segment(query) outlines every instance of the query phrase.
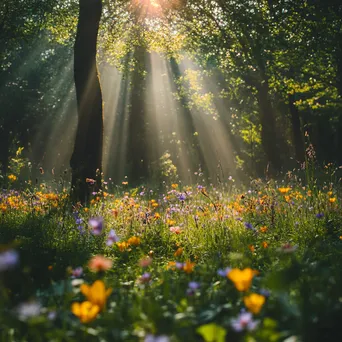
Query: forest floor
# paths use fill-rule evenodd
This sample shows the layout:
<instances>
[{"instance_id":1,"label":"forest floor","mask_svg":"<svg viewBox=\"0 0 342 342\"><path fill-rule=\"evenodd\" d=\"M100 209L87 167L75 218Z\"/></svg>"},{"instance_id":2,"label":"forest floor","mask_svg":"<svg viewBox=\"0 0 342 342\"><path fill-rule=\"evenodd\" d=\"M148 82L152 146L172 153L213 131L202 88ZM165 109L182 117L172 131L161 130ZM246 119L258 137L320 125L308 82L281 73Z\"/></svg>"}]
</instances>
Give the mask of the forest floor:
<instances>
[{"instance_id":1,"label":"forest floor","mask_svg":"<svg viewBox=\"0 0 342 342\"><path fill-rule=\"evenodd\" d=\"M338 183L329 182L300 184L295 177L287 177L283 182L254 180L246 190L236 186L233 178L216 187L199 185L184 186L180 183L169 184L162 190L149 189L143 186L132 189L124 182L114 193L104 187L104 191L93 193L89 207L70 205L66 191L56 192L44 184L34 190L15 190L17 178L9 178L10 186L0 194L0 341L31 341L217 341L342 341L342 331L340 327L342 316L342 231L341 200Z\"/></svg>"}]
</instances>

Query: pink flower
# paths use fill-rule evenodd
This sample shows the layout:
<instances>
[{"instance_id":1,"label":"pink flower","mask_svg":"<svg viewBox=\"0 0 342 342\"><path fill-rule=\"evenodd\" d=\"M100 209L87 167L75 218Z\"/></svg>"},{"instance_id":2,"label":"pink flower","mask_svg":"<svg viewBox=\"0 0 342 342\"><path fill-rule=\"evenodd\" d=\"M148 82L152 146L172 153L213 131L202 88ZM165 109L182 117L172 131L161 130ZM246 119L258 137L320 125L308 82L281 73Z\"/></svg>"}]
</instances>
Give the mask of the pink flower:
<instances>
[{"instance_id":1,"label":"pink flower","mask_svg":"<svg viewBox=\"0 0 342 342\"><path fill-rule=\"evenodd\" d=\"M174 226L170 227L170 232L177 234L180 234L182 231L180 227L178 226Z\"/></svg>"},{"instance_id":2,"label":"pink flower","mask_svg":"<svg viewBox=\"0 0 342 342\"><path fill-rule=\"evenodd\" d=\"M100 255L96 255L89 261L88 265L89 269L93 272L107 271L108 270L112 267L113 263L111 259L105 258L104 256Z\"/></svg>"}]
</instances>

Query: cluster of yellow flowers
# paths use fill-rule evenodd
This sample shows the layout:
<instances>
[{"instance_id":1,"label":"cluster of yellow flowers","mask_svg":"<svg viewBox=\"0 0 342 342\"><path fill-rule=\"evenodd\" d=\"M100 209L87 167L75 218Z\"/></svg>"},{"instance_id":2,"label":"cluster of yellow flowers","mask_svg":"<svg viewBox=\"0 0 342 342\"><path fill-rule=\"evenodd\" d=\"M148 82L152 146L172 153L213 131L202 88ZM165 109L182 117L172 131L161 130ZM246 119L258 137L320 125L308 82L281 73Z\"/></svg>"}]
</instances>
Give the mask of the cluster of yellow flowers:
<instances>
[{"instance_id":1,"label":"cluster of yellow flowers","mask_svg":"<svg viewBox=\"0 0 342 342\"><path fill-rule=\"evenodd\" d=\"M130 246L136 246L140 245L141 241L142 240L138 237L134 236L125 241L121 242L117 242L116 244L121 252L127 251Z\"/></svg>"},{"instance_id":2,"label":"cluster of yellow flowers","mask_svg":"<svg viewBox=\"0 0 342 342\"><path fill-rule=\"evenodd\" d=\"M227 272L227 276L234 284L237 290L241 292L246 292L250 289L254 276L258 274L258 271L248 268L242 270L235 268ZM255 314L258 314L263 306L266 300L265 296L256 293L252 293L247 296L244 296L243 300L245 305L249 311Z\"/></svg>"},{"instance_id":3,"label":"cluster of yellow flowers","mask_svg":"<svg viewBox=\"0 0 342 342\"><path fill-rule=\"evenodd\" d=\"M96 280L91 286L84 284L81 285L80 289L82 293L87 299L87 300L81 303L76 302L72 304L71 309L72 313L79 318L82 323L87 323L92 321L98 316L99 312L103 310L107 301L108 296L111 294L112 290L111 288L106 289L104 283L100 280Z\"/></svg>"}]
</instances>

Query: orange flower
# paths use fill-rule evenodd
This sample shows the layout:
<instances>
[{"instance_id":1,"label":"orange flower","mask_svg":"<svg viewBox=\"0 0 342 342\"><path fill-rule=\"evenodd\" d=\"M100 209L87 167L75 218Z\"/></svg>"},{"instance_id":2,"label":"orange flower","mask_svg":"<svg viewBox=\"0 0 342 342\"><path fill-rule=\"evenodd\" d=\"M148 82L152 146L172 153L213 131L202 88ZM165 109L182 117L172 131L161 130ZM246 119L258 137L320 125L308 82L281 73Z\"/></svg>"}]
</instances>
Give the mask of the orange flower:
<instances>
[{"instance_id":1,"label":"orange flower","mask_svg":"<svg viewBox=\"0 0 342 342\"><path fill-rule=\"evenodd\" d=\"M18 179L17 178L15 175L11 174L9 176L8 174L8 179L13 182Z\"/></svg>"},{"instance_id":2,"label":"orange flower","mask_svg":"<svg viewBox=\"0 0 342 342\"><path fill-rule=\"evenodd\" d=\"M105 286L104 282L101 280L97 280L90 286L86 284L82 284L80 288L80 289L82 293L88 300L88 301L94 305L97 305L100 309L101 310L103 309L106 303L108 296L111 294L112 290L111 288L106 289Z\"/></svg>"},{"instance_id":3,"label":"orange flower","mask_svg":"<svg viewBox=\"0 0 342 342\"><path fill-rule=\"evenodd\" d=\"M268 228L265 226L261 226L263 227L260 227L259 231L260 229L260 232L265 233L267 232Z\"/></svg>"},{"instance_id":4,"label":"orange flower","mask_svg":"<svg viewBox=\"0 0 342 342\"><path fill-rule=\"evenodd\" d=\"M334 203L336 200L336 198L334 197L330 198L329 197L329 202L332 203Z\"/></svg>"},{"instance_id":5,"label":"orange flower","mask_svg":"<svg viewBox=\"0 0 342 342\"><path fill-rule=\"evenodd\" d=\"M255 248L254 245L250 244L248 247L252 253L255 252Z\"/></svg>"},{"instance_id":6,"label":"orange flower","mask_svg":"<svg viewBox=\"0 0 342 342\"><path fill-rule=\"evenodd\" d=\"M174 189L177 189L178 188L178 184L173 184L170 186Z\"/></svg>"},{"instance_id":7,"label":"orange flower","mask_svg":"<svg viewBox=\"0 0 342 342\"><path fill-rule=\"evenodd\" d=\"M176 262L172 261L170 261L166 266L167 269L170 270L175 270L176 268Z\"/></svg>"},{"instance_id":8,"label":"orange flower","mask_svg":"<svg viewBox=\"0 0 342 342\"><path fill-rule=\"evenodd\" d=\"M120 252L124 252L129 246L127 242L123 241L124 242L117 242L117 245L120 251Z\"/></svg>"},{"instance_id":9,"label":"orange flower","mask_svg":"<svg viewBox=\"0 0 342 342\"><path fill-rule=\"evenodd\" d=\"M235 268L228 272L227 276L234 284L237 290L243 292L241 291L246 291L250 288L253 278L257 273L257 271L253 270L250 268L245 268L244 270L240 270L240 269Z\"/></svg>"},{"instance_id":10,"label":"orange flower","mask_svg":"<svg viewBox=\"0 0 342 342\"><path fill-rule=\"evenodd\" d=\"M112 267L113 263L111 259L105 258L104 256L100 255L96 255L89 261L88 265L89 269L93 272L107 271L108 270Z\"/></svg>"},{"instance_id":11,"label":"orange flower","mask_svg":"<svg viewBox=\"0 0 342 342\"><path fill-rule=\"evenodd\" d=\"M253 293L248 296L244 297L244 301L245 305L248 309L248 310L254 314L258 314L260 311L265 302L265 297L259 294Z\"/></svg>"},{"instance_id":12,"label":"orange flower","mask_svg":"<svg viewBox=\"0 0 342 342\"><path fill-rule=\"evenodd\" d=\"M183 250L184 249L180 247L175 251L174 255L175 257L179 257L181 254L182 256Z\"/></svg>"},{"instance_id":13,"label":"orange flower","mask_svg":"<svg viewBox=\"0 0 342 342\"><path fill-rule=\"evenodd\" d=\"M72 313L79 318L82 323L88 323L94 320L100 311L100 307L97 305L93 305L90 301L86 301L82 303L73 303L71 309Z\"/></svg>"},{"instance_id":14,"label":"orange flower","mask_svg":"<svg viewBox=\"0 0 342 342\"><path fill-rule=\"evenodd\" d=\"M132 237L127 240L127 244L130 245L137 246L141 243L141 239L138 237L134 236Z\"/></svg>"},{"instance_id":15,"label":"orange flower","mask_svg":"<svg viewBox=\"0 0 342 342\"><path fill-rule=\"evenodd\" d=\"M265 241L263 241L262 244L263 248L267 248L268 247L268 243Z\"/></svg>"},{"instance_id":16,"label":"orange flower","mask_svg":"<svg viewBox=\"0 0 342 342\"><path fill-rule=\"evenodd\" d=\"M186 261L184 265L183 264L183 268L184 272L188 273L188 274L193 272L194 266L195 268L195 263L189 262L191 261Z\"/></svg>"},{"instance_id":17,"label":"orange flower","mask_svg":"<svg viewBox=\"0 0 342 342\"><path fill-rule=\"evenodd\" d=\"M288 193L291 189L290 187L285 187L287 188L284 187L280 187L282 188L278 188L278 191L282 194Z\"/></svg>"}]
</instances>

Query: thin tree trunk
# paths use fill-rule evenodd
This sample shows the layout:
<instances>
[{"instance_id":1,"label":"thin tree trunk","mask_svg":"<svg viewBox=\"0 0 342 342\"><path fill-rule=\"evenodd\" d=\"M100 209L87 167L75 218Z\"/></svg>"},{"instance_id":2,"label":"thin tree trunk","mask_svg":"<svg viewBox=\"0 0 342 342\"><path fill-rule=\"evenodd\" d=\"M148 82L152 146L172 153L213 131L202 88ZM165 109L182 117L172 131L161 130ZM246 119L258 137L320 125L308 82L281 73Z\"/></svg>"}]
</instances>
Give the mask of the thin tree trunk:
<instances>
[{"instance_id":1,"label":"thin tree trunk","mask_svg":"<svg viewBox=\"0 0 342 342\"><path fill-rule=\"evenodd\" d=\"M274 110L271 102L269 96L269 89L267 81L265 81L257 86L257 99L259 107L260 114L261 130L261 139L263 148L267 158L267 160L271 167L271 170L275 172L280 171L281 167L281 160L278 146L278 142Z\"/></svg>"},{"instance_id":2,"label":"thin tree trunk","mask_svg":"<svg viewBox=\"0 0 342 342\"><path fill-rule=\"evenodd\" d=\"M79 201L82 203L88 202L90 190L88 185L86 179L92 179L96 181L96 188L99 188L101 184L102 160L103 132L103 116L102 95L98 73L96 65L97 41L98 30L102 12L102 0L80 0L79 5L79 15L76 39L74 47L74 76L76 92L78 113L78 123L75 143L73 152L70 163L72 170L72 197L74 201Z\"/></svg>"},{"instance_id":3,"label":"thin tree trunk","mask_svg":"<svg viewBox=\"0 0 342 342\"><path fill-rule=\"evenodd\" d=\"M305 155L305 151L302 131L301 128L301 124L300 120L299 111L295 104L294 105L295 100L295 96L296 95L292 94L288 96L289 105L289 109L291 118L293 136L293 140L295 151L296 160L303 163Z\"/></svg>"}]
</instances>

